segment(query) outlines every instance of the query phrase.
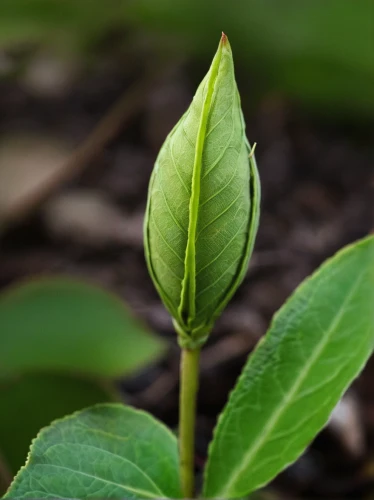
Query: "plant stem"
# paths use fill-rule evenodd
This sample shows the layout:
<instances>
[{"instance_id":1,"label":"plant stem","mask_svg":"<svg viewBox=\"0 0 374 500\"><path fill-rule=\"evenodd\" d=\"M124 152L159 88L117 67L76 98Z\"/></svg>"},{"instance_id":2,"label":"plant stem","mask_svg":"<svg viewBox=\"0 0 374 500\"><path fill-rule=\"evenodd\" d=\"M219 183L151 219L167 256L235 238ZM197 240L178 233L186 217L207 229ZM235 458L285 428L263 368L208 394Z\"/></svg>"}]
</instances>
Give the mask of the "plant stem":
<instances>
[{"instance_id":1,"label":"plant stem","mask_svg":"<svg viewBox=\"0 0 374 500\"><path fill-rule=\"evenodd\" d=\"M196 400L198 385L200 349L191 350L183 347L181 354L180 381L180 405L179 430L180 475L181 479L183 498L194 498L194 458L195 436Z\"/></svg>"}]
</instances>

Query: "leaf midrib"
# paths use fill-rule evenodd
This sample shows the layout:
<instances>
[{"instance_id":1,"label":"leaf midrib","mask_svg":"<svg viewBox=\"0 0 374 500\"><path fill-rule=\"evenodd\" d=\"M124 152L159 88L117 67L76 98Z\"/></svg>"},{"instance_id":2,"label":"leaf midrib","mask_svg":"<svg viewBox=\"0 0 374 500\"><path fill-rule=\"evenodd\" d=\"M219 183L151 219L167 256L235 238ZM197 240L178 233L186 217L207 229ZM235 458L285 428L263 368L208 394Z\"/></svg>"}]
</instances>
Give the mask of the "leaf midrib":
<instances>
[{"instance_id":1,"label":"leaf midrib","mask_svg":"<svg viewBox=\"0 0 374 500\"><path fill-rule=\"evenodd\" d=\"M279 419L286 410L309 373L312 367L330 340L336 328L339 324L343 316L345 308L347 304L355 293L365 271L360 274L356 279L350 291L344 300L322 341L318 344L309 360L305 365L299 376L295 381L291 389L284 397L278 409L268 421L263 431L250 449L246 454L242 463L231 476L231 479L227 482L223 492L215 495L224 498L229 496L230 489L235 483L240 475L247 469L251 462L270 435Z\"/></svg>"},{"instance_id":2,"label":"leaf midrib","mask_svg":"<svg viewBox=\"0 0 374 500\"><path fill-rule=\"evenodd\" d=\"M185 277L182 284L181 299L179 310L180 318L184 324L187 319L187 327L189 320L194 319L196 307L195 301L196 279L196 238L198 214L200 201L200 192L202 161L203 152L206 136L206 131L215 85L222 56L223 47L221 43L218 51L211 68L211 73L207 85L207 92L203 104L195 148L194 162L192 176L191 195L189 207L189 217L188 234L185 258ZM184 318L184 311L189 311L189 318Z\"/></svg>"},{"instance_id":3,"label":"leaf midrib","mask_svg":"<svg viewBox=\"0 0 374 500\"><path fill-rule=\"evenodd\" d=\"M34 467L38 466L43 467L49 467L64 470L95 479L104 483L112 485L120 488L126 491L129 491L140 496L144 498L159 498L159 496L157 495L150 494L150 492L141 489L133 488L129 486L125 486L119 483L114 482L101 477L96 476L91 474L64 466L53 464L46 464L40 463L34 465Z\"/></svg>"},{"instance_id":4,"label":"leaf midrib","mask_svg":"<svg viewBox=\"0 0 374 500\"><path fill-rule=\"evenodd\" d=\"M100 452L101 453L112 455L114 457L118 458L134 467L139 473L142 476L154 487L155 493L161 495L165 495L158 486L150 476L143 470L133 461L129 459L111 451L91 444L80 444L81 447L91 448ZM129 489L126 485L123 486Z\"/></svg>"}]
</instances>

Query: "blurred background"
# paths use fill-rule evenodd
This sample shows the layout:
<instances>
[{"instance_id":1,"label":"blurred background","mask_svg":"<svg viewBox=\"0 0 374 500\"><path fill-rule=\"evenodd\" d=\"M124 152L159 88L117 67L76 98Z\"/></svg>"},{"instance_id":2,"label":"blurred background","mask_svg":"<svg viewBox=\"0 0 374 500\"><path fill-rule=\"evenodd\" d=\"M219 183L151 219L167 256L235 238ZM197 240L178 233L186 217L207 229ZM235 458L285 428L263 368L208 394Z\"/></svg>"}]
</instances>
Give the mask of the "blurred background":
<instances>
[{"instance_id":1,"label":"blurred background","mask_svg":"<svg viewBox=\"0 0 374 500\"><path fill-rule=\"evenodd\" d=\"M149 178L156 155L166 136L188 106L215 53L223 29L228 36L234 53L236 72L250 143L255 142L263 194L261 224L252 261L245 281L219 321L202 357L202 373L198 407L196 469L200 480L214 423L251 349L266 330L272 316L298 284L324 260L342 246L374 230L374 2L370 0L204 0L105 0L0 0L0 490L4 489L25 459L30 440L43 425L64 414L102 400L121 400L147 410L175 429L178 418L178 350L170 319L163 307L148 276L143 256L142 227ZM374 362L373 358L335 411L327 428L320 434L303 456L260 494L262 499L374 499Z\"/></svg>"}]
</instances>

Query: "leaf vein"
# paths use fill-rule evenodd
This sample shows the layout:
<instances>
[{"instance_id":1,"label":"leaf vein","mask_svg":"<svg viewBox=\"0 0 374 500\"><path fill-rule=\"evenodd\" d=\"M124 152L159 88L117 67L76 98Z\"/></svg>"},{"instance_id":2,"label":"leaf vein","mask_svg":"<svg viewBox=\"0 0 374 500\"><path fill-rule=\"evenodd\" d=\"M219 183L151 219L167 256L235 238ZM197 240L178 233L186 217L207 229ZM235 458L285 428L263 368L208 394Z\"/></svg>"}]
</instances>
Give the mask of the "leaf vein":
<instances>
[{"instance_id":1,"label":"leaf vein","mask_svg":"<svg viewBox=\"0 0 374 500\"><path fill-rule=\"evenodd\" d=\"M183 260L181 258L177 253L169 244L166 240L158 226L154 215L153 212L151 212L151 216L153 219L156 229L159 234L161 238L165 244L173 254L177 257L179 261L183 264Z\"/></svg>"},{"instance_id":2,"label":"leaf vein","mask_svg":"<svg viewBox=\"0 0 374 500\"><path fill-rule=\"evenodd\" d=\"M222 151L214 161L211 166L207 169L202 177L203 181L214 169L219 163L229 148L229 144L230 144L234 135L235 126L234 123L233 115L234 109L234 105L231 110L231 115L232 123L230 135L228 140ZM235 146L231 146L231 148L236 150ZM237 153L240 154L240 152Z\"/></svg>"},{"instance_id":3,"label":"leaf vein","mask_svg":"<svg viewBox=\"0 0 374 500\"><path fill-rule=\"evenodd\" d=\"M155 489L158 494L164 495L164 491L163 493L158 486L150 476L144 471L134 462L118 454L102 448L98 447L94 445L82 443L83 444L79 444L79 446L91 448L95 450L97 450L121 459L123 461L130 464L143 476L153 485Z\"/></svg>"},{"instance_id":4,"label":"leaf vein","mask_svg":"<svg viewBox=\"0 0 374 500\"><path fill-rule=\"evenodd\" d=\"M216 262L220 257L226 250L235 240L238 235L242 229L242 228L247 222L247 220L243 220L235 234L232 237L229 241L219 253L218 253L216 257L203 267L197 272L196 277L202 272ZM239 258L241 257L240 255Z\"/></svg>"},{"instance_id":5,"label":"leaf vein","mask_svg":"<svg viewBox=\"0 0 374 500\"><path fill-rule=\"evenodd\" d=\"M221 218L236 202L243 193L241 188L235 198L227 207L214 218L210 221L202 228L200 230L197 235L196 240L197 241L201 233L206 230L209 226Z\"/></svg>"},{"instance_id":6,"label":"leaf vein","mask_svg":"<svg viewBox=\"0 0 374 500\"><path fill-rule=\"evenodd\" d=\"M177 174L179 179L182 184L188 195L190 195L190 192L184 181L178 168L174 157L173 150L173 142L172 137L169 141L169 145L172 162L175 170Z\"/></svg>"},{"instance_id":7,"label":"leaf vein","mask_svg":"<svg viewBox=\"0 0 374 500\"><path fill-rule=\"evenodd\" d=\"M163 187L162 180L161 180L159 184L160 184L160 190L163 196L165 203L165 204L170 215L175 224L180 230L186 234L187 234L187 232L182 226L173 214L171 210L170 206L165 194Z\"/></svg>"},{"instance_id":8,"label":"leaf vein","mask_svg":"<svg viewBox=\"0 0 374 500\"><path fill-rule=\"evenodd\" d=\"M53 464L36 464L35 467L39 466L43 468L48 467L65 470L73 473L94 479L113 486L116 486L126 491L131 492L140 496L144 498L159 498L158 495L151 495L150 492L141 489L130 487L132 486L126 486L119 483L114 482L98 476L74 469L65 466Z\"/></svg>"},{"instance_id":9,"label":"leaf vein","mask_svg":"<svg viewBox=\"0 0 374 500\"><path fill-rule=\"evenodd\" d=\"M238 170L239 161L238 163L239 157L239 155L236 163L236 167L231 177L225 185L219 190L208 198L202 203L200 205L200 209L213 199L223 192L226 188L227 189L235 178Z\"/></svg>"},{"instance_id":10,"label":"leaf vein","mask_svg":"<svg viewBox=\"0 0 374 500\"><path fill-rule=\"evenodd\" d=\"M197 297L204 293L211 288L217 284L229 271L236 263L239 260L240 256L236 259L230 264L224 272L220 274L219 278L214 282L210 284L202 290L201 291L197 296ZM212 303L216 301L215 297L213 300L208 303L201 309L200 308L200 313L206 310Z\"/></svg>"},{"instance_id":11,"label":"leaf vein","mask_svg":"<svg viewBox=\"0 0 374 500\"><path fill-rule=\"evenodd\" d=\"M234 98L232 101L232 102L228 108L225 112L224 114L220 119L209 131L206 136L207 139L209 136L221 122L225 119L227 115L230 111L231 109L231 112L234 104ZM235 94L233 94L233 98L234 97Z\"/></svg>"}]
</instances>

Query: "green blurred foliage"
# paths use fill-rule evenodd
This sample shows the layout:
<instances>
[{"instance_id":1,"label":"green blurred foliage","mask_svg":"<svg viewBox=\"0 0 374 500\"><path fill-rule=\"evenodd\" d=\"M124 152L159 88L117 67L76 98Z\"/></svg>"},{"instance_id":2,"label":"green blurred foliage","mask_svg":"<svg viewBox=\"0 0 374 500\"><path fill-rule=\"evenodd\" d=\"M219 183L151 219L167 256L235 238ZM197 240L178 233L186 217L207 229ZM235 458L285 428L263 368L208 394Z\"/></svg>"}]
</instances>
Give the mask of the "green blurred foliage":
<instances>
[{"instance_id":1,"label":"green blurred foliage","mask_svg":"<svg viewBox=\"0 0 374 500\"><path fill-rule=\"evenodd\" d=\"M158 358L164 351L164 343L155 337L133 318L122 302L116 297L100 288L74 279L51 277L37 279L14 285L0 295L0 409L0 457L11 474L15 474L25 461L30 442L40 429L55 419L96 403L118 401L120 397L115 388L113 378L138 370L148 363ZM6 487L0 462L0 491Z\"/></svg>"},{"instance_id":2,"label":"green blurred foliage","mask_svg":"<svg viewBox=\"0 0 374 500\"><path fill-rule=\"evenodd\" d=\"M68 52L72 50L84 50L116 22L118 12L115 7L119 5L116 0L108 0L104 3L87 0L1 0L0 7L0 44L7 47L15 43L42 43L48 47L53 46L60 50Z\"/></svg>"},{"instance_id":3,"label":"green blurred foliage","mask_svg":"<svg viewBox=\"0 0 374 500\"><path fill-rule=\"evenodd\" d=\"M97 403L118 400L113 390L94 380L85 379L70 375L60 375L52 374L31 374L13 379L0 380L0 396L1 406L5 411L0 412L0 450L11 472L15 474L25 462L30 443L41 429L57 418Z\"/></svg>"},{"instance_id":4,"label":"green blurred foliage","mask_svg":"<svg viewBox=\"0 0 374 500\"><path fill-rule=\"evenodd\" d=\"M137 321L133 318L119 299L98 287L67 278L43 278L10 288L0 296L0 374L11 375L26 372L55 370L87 374L92 376L111 377L121 376L138 368L157 358L163 350L163 343L157 338L153 336Z\"/></svg>"},{"instance_id":5,"label":"green blurred foliage","mask_svg":"<svg viewBox=\"0 0 374 500\"><path fill-rule=\"evenodd\" d=\"M371 115L374 111L374 3L366 0L315 0L311 1L287 0L237 0L233 3L221 0L180 0L177 5L171 0L139 0L131 2L131 18L150 29L184 38L199 51L213 51L221 30L229 36L236 60L251 68L251 74L255 77L253 85L266 83L267 91L279 91L308 104L335 110Z\"/></svg>"},{"instance_id":6,"label":"green blurred foliage","mask_svg":"<svg viewBox=\"0 0 374 500\"><path fill-rule=\"evenodd\" d=\"M219 0L178 0L110 0L103 2L82 0L2 0L0 7L0 44L9 44L18 41L36 41L65 50L79 51L94 47L96 42L112 29L131 29L133 33L144 32L149 37L155 35L161 50L175 50L176 46L182 51L195 50L201 55L213 55L221 30L228 34L235 54L236 62L251 69L251 93L255 95L262 91L279 91L290 97L327 112L336 111L371 117L374 112L374 2L366 0L281 0L237 0L230 2Z\"/></svg>"}]
</instances>

